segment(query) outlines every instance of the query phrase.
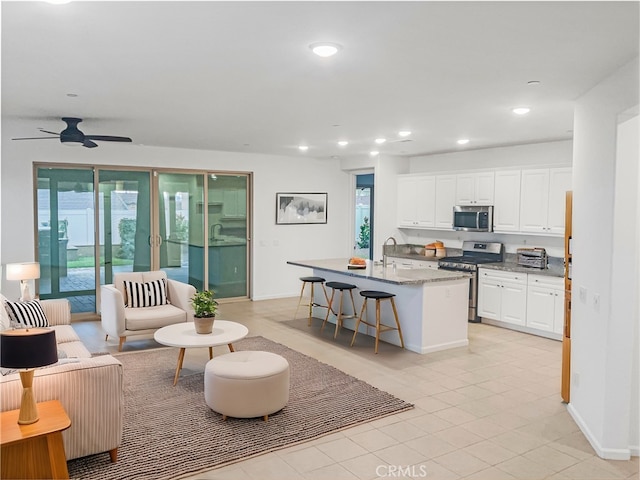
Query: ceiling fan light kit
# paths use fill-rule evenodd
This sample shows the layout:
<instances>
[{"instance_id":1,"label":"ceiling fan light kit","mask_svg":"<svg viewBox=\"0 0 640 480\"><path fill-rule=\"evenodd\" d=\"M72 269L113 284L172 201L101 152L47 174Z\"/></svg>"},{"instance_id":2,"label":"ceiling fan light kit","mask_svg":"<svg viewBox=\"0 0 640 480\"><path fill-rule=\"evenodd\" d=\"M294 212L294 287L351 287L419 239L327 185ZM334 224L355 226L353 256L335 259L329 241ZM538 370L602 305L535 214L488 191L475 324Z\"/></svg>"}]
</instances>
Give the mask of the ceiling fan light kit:
<instances>
[{"instance_id":1,"label":"ceiling fan light kit","mask_svg":"<svg viewBox=\"0 0 640 480\"><path fill-rule=\"evenodd\" d=\"M83 146L89 148L94 148L99 145L93 141L130 142L133 140L128 137L104 135L86 135L78 129L78 124L83 120L75 117L63 117L60 119L68 125L62 132L58 133L40 129L41 132L53 135L49 137L39 137L15 138L12 140L25 140L48 139L53 139L58 138L63 145L72 146Z\"/></svg>"}]
</instances>

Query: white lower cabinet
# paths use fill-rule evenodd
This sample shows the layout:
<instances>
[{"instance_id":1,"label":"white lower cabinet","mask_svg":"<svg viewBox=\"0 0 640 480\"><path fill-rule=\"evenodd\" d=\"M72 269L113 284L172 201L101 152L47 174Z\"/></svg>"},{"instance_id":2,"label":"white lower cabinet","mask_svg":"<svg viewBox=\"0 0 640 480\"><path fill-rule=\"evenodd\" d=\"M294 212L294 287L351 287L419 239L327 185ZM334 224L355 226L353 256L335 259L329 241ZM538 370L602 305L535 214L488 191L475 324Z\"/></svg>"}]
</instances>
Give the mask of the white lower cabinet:
<instances>
[{"instance_id":1,"label":"white lower cabinet","mask_svg":"<svg viewBox=\"0 0 640 480\"><path fill-rule=\"evenodd\" d=\"M526 322L527 288L527 275L523 274L480 268L478 275L478 315L482 317L516 325L524 326Z\"/></svg>"},{"instance_id":2,"label":"white lower cabinet","mask_svg":"<svg viewBox=\"0 0 640 480\"><path fill-rule=\"evenodd\" d=\"M564 279L561 278L530 274L528 276L527 301L527 310L526 325L529 327L553 333L562 334L564 318Z\"/></svg>"}]
</instances>

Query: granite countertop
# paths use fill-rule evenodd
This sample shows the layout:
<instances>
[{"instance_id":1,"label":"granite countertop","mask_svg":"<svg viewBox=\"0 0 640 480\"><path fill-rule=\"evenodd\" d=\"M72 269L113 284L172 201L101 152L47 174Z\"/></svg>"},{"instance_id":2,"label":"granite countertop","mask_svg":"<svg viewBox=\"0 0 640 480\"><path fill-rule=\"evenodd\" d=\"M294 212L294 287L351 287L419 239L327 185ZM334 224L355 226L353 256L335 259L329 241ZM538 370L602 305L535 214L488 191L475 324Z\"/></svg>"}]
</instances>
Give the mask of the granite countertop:
<instances>
[{"instance_id":1,"label":"granite countertop","mask_svg":"<svg viewBox=\"0 0 640 480\"><path fill-rule=\"evenodd\" d=\"M480 268L484 268L519 273L533 274L547 276L564 277L564 269L563 265L557 265L549 264L548 268L542 269L518 265L516 261L506 261L502 262L490 263L479 265Z\"/></svg>"},{"instance_id":2,"label":"granite countertop","mask_svg":"<svg viewBox=\"0 0 640 480\"><path fill-rule=\"evenodd\" d=\"M462 272L457 272L447 271L425 268L394 268L389 266L385 269L380 264L367 261L367 267L363 269L347 269L349 258L339 258L337 259L303 260L299 261L287 261L288 264L332 272L354 277L358 277L381 281L382 282L401 285L421 285L426 283L448 281L469 278L469 274Z\"/></svg>"}]
</instances>

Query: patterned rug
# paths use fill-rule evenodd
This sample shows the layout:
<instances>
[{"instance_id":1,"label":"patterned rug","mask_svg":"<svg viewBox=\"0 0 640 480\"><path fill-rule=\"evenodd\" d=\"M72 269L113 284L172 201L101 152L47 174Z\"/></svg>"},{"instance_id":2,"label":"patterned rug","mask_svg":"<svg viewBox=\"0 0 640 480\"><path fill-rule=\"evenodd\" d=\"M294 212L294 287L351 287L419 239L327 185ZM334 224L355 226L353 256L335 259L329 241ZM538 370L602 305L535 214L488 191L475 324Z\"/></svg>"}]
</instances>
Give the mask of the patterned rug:
<instances>
[{"instance_id":1,"label":"patterned rug","mask_svg":"<svg viewBox=\"0 0 640 480\"><path fill-rule=\"evenodd\" d=\"M283 410L270 416L267 422L257 419L222 419L220 415L210 410L204 401L202 372L185 375L185 369L176 386L172 386L178 349L167 348L117 355L124 367L125 409L123 442L118 451L118 462L111 464L107 452L69 461L68 466L71 479L111 480L120 479L176 479L303 442L378 418L410 409L412 405L332 367L285 346L261 337L250 337L234 344L235 350L264 350L282 355L290 362L291 382L289 403Z\"/></svg>"}]
</instances>

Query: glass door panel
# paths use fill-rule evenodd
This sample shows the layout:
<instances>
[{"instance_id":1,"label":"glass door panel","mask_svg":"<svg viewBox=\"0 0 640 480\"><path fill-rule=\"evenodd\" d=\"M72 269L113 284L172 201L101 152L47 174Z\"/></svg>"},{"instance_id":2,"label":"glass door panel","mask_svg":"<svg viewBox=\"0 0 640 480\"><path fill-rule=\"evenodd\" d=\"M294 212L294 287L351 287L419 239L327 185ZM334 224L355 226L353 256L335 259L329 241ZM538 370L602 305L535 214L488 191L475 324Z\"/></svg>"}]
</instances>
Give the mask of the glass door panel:
<instances>
[{"instance_id":1,"label":"glass door panel","mask_svg":"<svg viewBox=\"0 0 640 480\"><path fill-rule=\"evenodd\" d=\"M204 189L205 174L159 173L158 177L157 214L158 235L152 237L152 244L155 250L155 261L159 268L167 273L168 278L174 279L193 285L199 290L205 289L205 247L206 243Z\"/></svg>"},{"instance_id":2,"label":"glass door panel","mask_svg":"<svg viewBox=\"0 0 640 480\"><path fill-rule=\"evenodd\" d=\"M122 171L98 170L99 188L100 284L109 284L113 282L113 272L147 271L151 270L151 238L150 171Z\"/></svg>"},{"instance_id":3,"label":"glass door panel","mask_svg":"<svg viewBox=\"0 0 640 480\"><path fill-rule=\"evenodd\" d=\"M248 295L247 286L247 213L248 175L236 175L210 174L208 180L208 211L207 215L208 233L208 288L214 290L217 298L243 297Z\"/></svg>"},{"instance_id":4,"label":"glass door panel","mask_svg":"<svg viewBox=\"0 0 640 480\"><path fill-rule=\"evenodd\" d=\"M38 244L38 258L41 268L41 276L39 282L39 295L41 299L54 298L68 298L71 304L72 313L92 313L96 311L96 296L94 221L95 207L93 169L37 168L37 193L36 208L38 220L37 240Z\"/></svg>"}]
</instances>

